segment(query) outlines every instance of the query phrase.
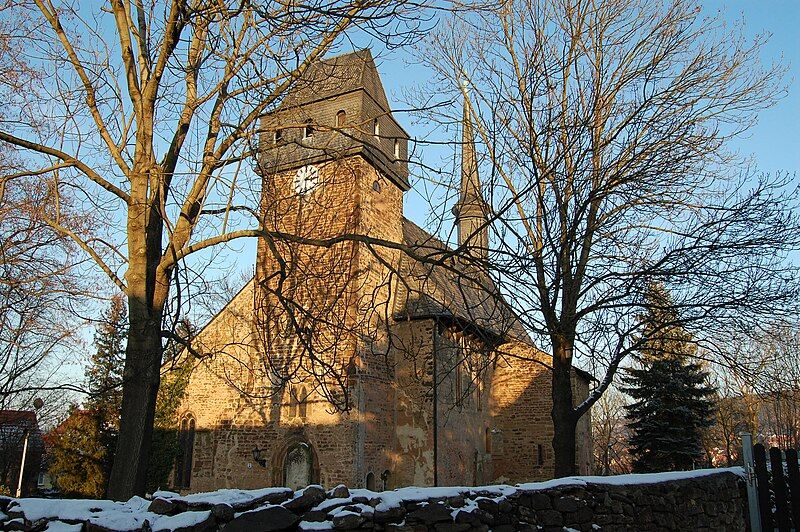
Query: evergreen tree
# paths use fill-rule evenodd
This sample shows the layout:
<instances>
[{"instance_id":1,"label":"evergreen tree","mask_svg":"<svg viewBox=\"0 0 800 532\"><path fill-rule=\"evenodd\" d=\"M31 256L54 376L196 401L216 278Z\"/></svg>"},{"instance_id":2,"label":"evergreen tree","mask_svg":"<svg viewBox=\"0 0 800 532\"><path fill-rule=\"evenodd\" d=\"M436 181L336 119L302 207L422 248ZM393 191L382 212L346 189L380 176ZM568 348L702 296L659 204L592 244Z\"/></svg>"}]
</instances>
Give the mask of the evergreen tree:
<instances>
[{"instance_id":1,"label":"evergreen tree","mask_svg":"<svg viewBox=\"0 0 800 532\"><path fill-rule=\"evenodd\" d=\"M103 313L95 334L95 342L96 350L86 371L86 382L89 394L86 404L87 415L94 418L93 423L97 428L98 443L103 447L103 472L107 480L110 473L117 441L121 407L122 387L127 331L127 311L124 299L120 294L113 297L107 311Z\"/></svg>"},{"instance_id":2,"label":"evergreen tree","mask_svg":"<svg viewBox=\"0 0 800 532\"><path fill-rule=\"evenodd\" d=\"M103 313L95 334L95 340L96 351L92 357L86 375L89 398L87 402L87 407L92 410L100 411L109 425L118 426L119 413L121 405L121 386L122 382L125 356L125 348L127 337L127 311L124 299L120 294L112 298L109 309Z\"/></svg>"},{"instance_id":3,"label":"evergreen tree","mask_svg":"<svg viewBox=\"0 0 800 532\"><path fill-rule=\"evenodd\" d=\"M708 374L699 363L691 361L697 350L691 336L684 328L670 324L676 323L677 311L672 305L669 295L662 286L653 285L648 296L648 313L641 318L644 322L643 345L636 358L640 367L629 369L623 380L624 389L635 401L626 407L629 426L633 433L629 441L634 460L634 472L673 471L691 469L703 457L702 436L704 430L713 424L714 398L716 390L708 384Z\"/></svg>"}]
</instances>

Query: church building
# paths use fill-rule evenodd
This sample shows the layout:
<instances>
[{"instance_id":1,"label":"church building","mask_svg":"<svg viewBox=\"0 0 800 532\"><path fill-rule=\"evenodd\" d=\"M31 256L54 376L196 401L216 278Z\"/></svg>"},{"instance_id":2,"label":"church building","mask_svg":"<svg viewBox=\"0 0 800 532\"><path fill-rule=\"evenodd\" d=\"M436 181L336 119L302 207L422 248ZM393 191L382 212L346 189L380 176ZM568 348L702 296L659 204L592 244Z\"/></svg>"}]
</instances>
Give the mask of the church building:
<instances>
[{"instance_id":1,"label":"church building","mask_svg":"<svg viewBox=\"0 0 800 532\"><path fill-rule=\"evenodd\" d=\"M300 486L316 483L383 490L401 486L470 485L524 482L553 477L550 356L534 348L526 330L487 275L489 207L483 199L467 98L464 103L460 196L454 209L459 244L453 249L403 216L404 193L409 190L408 135L393 116L371 53L364 50L316 62L298 81L275 112L263 118L256 166L263 181L261 204L264 234L258 244L254 278L199 332L193 344L204 355L193 372L180 411L181 454L174 472L175 488L195 492L229 487ZM591 452L588 415L578 425L577 471L589 473ZM574 394L578 402L588 395L590 376L578 370L573 377Z\"/></svg>"}]
</instances>

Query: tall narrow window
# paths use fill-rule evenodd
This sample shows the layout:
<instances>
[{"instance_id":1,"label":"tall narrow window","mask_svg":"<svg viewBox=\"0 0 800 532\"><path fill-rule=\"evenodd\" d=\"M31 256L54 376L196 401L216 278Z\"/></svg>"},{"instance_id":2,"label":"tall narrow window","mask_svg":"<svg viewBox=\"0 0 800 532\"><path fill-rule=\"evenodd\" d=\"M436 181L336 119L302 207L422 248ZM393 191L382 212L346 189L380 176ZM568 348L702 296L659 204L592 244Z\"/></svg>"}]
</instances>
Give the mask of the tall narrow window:
<instances>
[{"instance_id":1,"label":"tall narrow window","mask_svg":"<svg viewBox=\"0 0 800 532\"><path fill-rule=\"evenodd\" d=\"M543 453L544 449L542 444L538 444L537 447L537 464L541 466L542 465L544 464L544 458Z\"/></svg>"},{"instance_id":2,"label":"tall narrow window","mask_svg":"<svg viewBox=\"0 0 800 532\"><path fill-rule=\"evenodd\" d=\"M306 139L312 137L314 133L313 123L311 119L309 119L306 123L305 127L304 128L304 134L303 138Z\"/></svg>"},{"instance_id":3,"label":"tall narrow window","mask_svg":"<svg viewBox=\"0 0 800 532\"><path fill-rule=\"evenodd\" d=\"M391 474L389 470L385 470L381 475L382 485L382 491L386 491L390 489L390 478Z\"/></svg>"},{"instance_id":4,"label":"tall narrow window","mask_svg":"<svg viewBox=\"0 0 800 532\"><path fill-rule=\"evenodd\" d=\"M395 160L396 160L400 159L400 143L399 139L395 139L394 142L394 156Z\"/></svg>"},{"instance_id":5,"label":"tall narrow window","mask_svg":"<svg viewBox=\"0 0 800 532\"><path fill-rule=\"evenodd\" d=\"M191 477L193 446L195 434L195 419L191 414L187 414L181 419L179 434L179 444L180 450L175 467L175 483L178 488L190 488Z\"/></svg>"},{"instance_id":6,"label":"tall narrow window","mask_svg":"<svg viewBox=\"0 0 800 532\"><path fill-rule=\"evenodd\" d=\"M380 124L378 118L375 118L373 122L373 133L376 138L377 139L380 135Z\"/></svg>"},{"instance_id":7,"label":"tall narrow window","mask_svg":"<svg viewBox=\"0 0 800 532\"><path fill-rule=\"evenodd\" d=\"M492 453L492 433L491 428L487 427L485 429L485 451L488 455Z\"/></svg>"},{"instance_id":8,"label":"tall narrow window","mask_svg":"<svg viewBox=\"0 0 800 532\"><path fill-rule=\"evenodd\" d=\"M373 491L375 490L375 477L373 473L374 472L369 472L366 477L366 489Z\"/></svg>"},{"instance_id":9,"label":"tall narrow window","mask_svg":"<svg viewBox=\"0 0 800 532\"><path fill-rule=\"evenodd\" d=\"M308 395L305 387L300 387L297 393L298 393L297 399L298 401L298 415L301 419L305 419L307 414L307 403Z\"/></svg>"},{"instance_id":10,"label":"tall narrow window","mask_svg":"<svg viewBox=\"0 0 800 532\"><path fill-rule=\"evenodd\" d=\"M345 126L346 120L346 112L343 110L339 110L336 116L336 126L340 128Z\"/></svg>"},{"instance_id":11,"label":"tall narrow window","mask_svg":"<svg viewBox=\"0 0 800 532\"><path fill-rule=\"evenodd\" d=\"M461 367L460 360L457 360L454 368L455 376L455 401L456 405L461 406L463 402L463 387Z\"/></svg>"},{"instance_id":12,"label":"tall narrow window","mask_svg":"<svg viewBox=\"0 0 800 532\"><path fill-rule=\"evenodd\" d=\"M455 359L453 368L455 385L455 403L459 408L463 406L465 396L464 392L463 371L464 362L468 360L469 348L466 335L462 333L455 332Z\"/></svg>"},{"instance_id":13,"label":"tall narrow window","mask_svg":"<svg viewBox=\"0 0 800 532\"><path fill-rule=\"evenodd\" d=\"M274 144L278 144L281 142L282 138L282 129L276 129L274 133Z\"/></svg>"},{"instance_id":14,"label":"tall narrow window","mask_svg":"<svg viewBox=\"0 0 800 532\"><path fill-rule=\"evenodd\" d=\"M289 391L289 396L288 409L287 413L289 419L297 417L298 413L298 409L299 403L297 395L297 391L295 387L291 386L288 391Z\"/></svg>"}]
</instances>

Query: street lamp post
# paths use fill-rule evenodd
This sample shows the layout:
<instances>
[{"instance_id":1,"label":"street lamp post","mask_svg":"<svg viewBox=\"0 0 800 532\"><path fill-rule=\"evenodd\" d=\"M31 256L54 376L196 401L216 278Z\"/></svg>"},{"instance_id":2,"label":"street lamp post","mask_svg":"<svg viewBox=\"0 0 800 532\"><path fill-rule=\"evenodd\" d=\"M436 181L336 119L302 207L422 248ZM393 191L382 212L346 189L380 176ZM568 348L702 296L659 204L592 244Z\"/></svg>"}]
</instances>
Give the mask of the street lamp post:
<instances>
[{"instance_id":1,"label":"street lamp post","mask_svg":"<svg viewBox=\"0 0 800 532\"><path fill-rule=\"evenodd\" d=\"M26 427L24 433L24 439L23 450L20 467L20 471L18 480L18 484L15 497L20 498L22 494L22 486L23 482L25 465L30 433L30 427ZM33 403L34 407L37 411L45 404L41 398L36 398Z\"/></svg>"},{"instance_id":2,"label":"street lamp post","mask_svg":"<svg viewBox=\"0 0 800 532\"><path fill-rule=\"evenodd\" d=\"M29 440L29 431L26 427L24 434L24 440L22 457L20 466L20 470L17 489L16 492L16 497L19 498L21 497L24 472L24 468L26 460L26 457Z\"/></svg>"}]
</instances>

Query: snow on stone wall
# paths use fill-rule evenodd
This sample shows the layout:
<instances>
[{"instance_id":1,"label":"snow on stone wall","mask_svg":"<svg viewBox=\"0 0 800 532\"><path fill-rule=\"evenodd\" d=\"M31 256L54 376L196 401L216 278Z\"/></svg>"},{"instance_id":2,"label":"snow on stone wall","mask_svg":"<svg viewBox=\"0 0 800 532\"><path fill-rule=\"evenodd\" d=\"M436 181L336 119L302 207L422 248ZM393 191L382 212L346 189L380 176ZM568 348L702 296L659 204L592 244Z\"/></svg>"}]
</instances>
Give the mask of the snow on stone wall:
<instances>
[{"instance_id":1,"label":"snow on stone wall","mask_svg":"<svg viewBox=\"0 0 800 532\"><path fill-rule=\"evenodd\" d=\"M266 488L258 490L229 489L183 496L170 492L157 492L149 499L135 497L124 503L99 500L0 499L0 524L3 530L64 532L153 531L194 532L223 530L229 532L339 530L450 531L585 530L688 530L745 531L745 497L740 467L689 472L609 477L576 477L512 486L405 488L381 493L339 486L326 492L321 486L311 486L295 492L286 488Z\"/></svg>"}]
</instances>

